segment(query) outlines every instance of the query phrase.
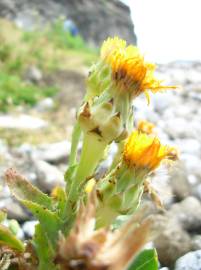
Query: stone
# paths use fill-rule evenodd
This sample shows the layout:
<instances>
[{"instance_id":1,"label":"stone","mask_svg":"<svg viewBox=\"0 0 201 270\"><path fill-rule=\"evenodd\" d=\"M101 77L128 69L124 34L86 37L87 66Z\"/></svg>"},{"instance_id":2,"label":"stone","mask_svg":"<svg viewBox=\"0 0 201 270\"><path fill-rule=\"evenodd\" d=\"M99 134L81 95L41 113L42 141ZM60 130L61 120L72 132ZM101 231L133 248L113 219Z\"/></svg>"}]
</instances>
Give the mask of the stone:
<instances>
[{"instance_id":1,"label":"stone","mask_svg":"<svg viewBox=\"0 0 201 270\"><path fill-rule=\"evenodd\" d=\"M30 68L29 66L25 72L24 76L25 80L27 80L34 83L38 84L42 79L43 76L41 70L35 66L30 66Z\"/></svg>"},{"instance_id":2,"label":"stone","mask_svg":"<svg viewBox=\"0 0 201 270\"><path fill-rule=\"evenodd\" d=\"M36 107L36 109L40 112L46 112L52 110L54 106L54 102L52 98L49 97L44 99L40 101L39 101Z\"/></svg>"},{"instance_id":3,"label":"stone","mask_svg":"<svg viewBox=\"0 0 201 270\"><path fill-rule=\"evenodd\" d=\"M201 268L201 250L196 250L198 251L190 252L188 253L177 260L175 266L174 270L200 270Z\"/></svg>"},{"instance_id":4,"label":"stone","mask_svg":"<svg viewBox=\"0 0 201 270\"><path fill-rule=\"evenodd\" d=\"M184 163L186 170L188 174L192 174L192 173L200 179L201 179L201 169L200 171L201 158L191 154L182 154L180 158L183 163Z\"/></svg>"},{"instance_id":5,"label":"stone","mask_svg":"<svg viewBox=\"0 0 201 270\"><path fill-rule=\"evenodd\" d=\"M176 197L176 199L180 200L184 199L191 194L191 186L188 180L188 174L184 165L183 162L179 161L170 172L169 174L170 176L169 178L170 184L172 188L173 193Z\"/></svg>"},{"instance_id":6,"label":"stone","mask_svg":"<svg viewBox=\"0 0 201 270\"><path fill-rule=\"evenodd\" d=\"M201 250L201 235L200 234L198 235L194 235L192 238L192 250Z\"/></svg>"},{"instance_id":7,"label":"stone","mask_svg":"<svg viewBox=\"0 0 201 270\"><path fill-rule=\"evenodd\" d=\"M165 125L165 129L167 133L168 133L170 137L174 139L181 138L191 137L193 136L193 132L192 130L188 130L190 129L189 122L188 122L183 118L168 118L170 119L166 121Z\"/></svg>"},{"instance_id":8,"label":"stone","mask_svg":"<svg viewBox=\"0 0 201 270\"><path fill-rule=\"evenodd\" d=\"M159 260L163 266L172 266L177 259L183 255L191 250L191 239L189 235L183 229L176 219L170 219L169 217L161 215L154 215L154 218L155 230L158 235L154 241L154 244L157 250Z\"/></svg>"},{"instance_id":9,"label":"stone","mask_svg":"<svg viewBox=\"0 0 201 270\"><path fill-rule=\"evenodd\" d=\"M32 158L37 159L38 159L53 163L65 162L67 165L67 158L70 153L71 144L70 142L66 140L67 141L56 142L51 144L47 144L39 145L32 153Z\"/></svg>"},{"instance_id":10,"label":"stone","mask_svg":"<svg viewBox=\"0 0 201 270\"><path fill-rule=\"evenodd\" d=\"M6 212L9 219L15 219L19 221L24 221L28 219L29 219L29 213L16 201L15 201L11 198L8 198L0 200L0 209L5 209Z\"/></svg>"},{"instance_id":11,"label":"stone","mask_svg":"<svg viewBox=\"0 0 201 270\"><path fill-rule=\"evenodd\" d=\"M201 202L201 183L197 185L196 186L193 191L195 191L193 193L195 197L197 197Z\"/></svg>"},{"instance_id":12,"label":"stone","mask_svg":"<svg viewBox=\"0 0 201 270\"><path fill-rule=\"evenodd\" d=\"M18 116L6 115L0 115L0 128L11 129L28 129L32 130L39 129L46 127L47 127L47 122L39 118L24 114L22 114Z\"/></svg>"},{"instance_id":13,"label":"stone","mask_svg":"<svg viewBox=\"0 0 201 270\"><path fill-rule=\"evenodd\" d=\"M151 178L150 184L154 189L158 195L162 203L165 208L166 209L170 207L174 201L174 196L172 188L169 182L169 176L165 167L161 167Z\"/></svg>"},{"instance_id":14,"label":"stone","mask_svg":"<svg viewBox=\"0 0 201 270\"><path fill-rule=\"evenodd\" d=\"M1 186L0 187L0 199L4 199L10 197L10 191L7 185L3 185ZM4 173L3 173L2 177L3 177Z\"/></svg>"},{"instance_id":15,"label":"stone","mask_svg":"<svg viewBox=\"0 0 201 270\"><path fill-rule=\"evenodd\" d=\"M63 173L56 167L52 165L51 165L45 161L41 160L34 160L33 163L33 165L35 169L37 177L37 181L39 186L43 191L47 191L50 192L56 186L64 186L64 180Z\"/></svg>"},{"instance_id":16,"label":"stone","mask_svg":"<svg viewBox=\"0 0 201 270\"><path fill-rule=\"evenodd\" d=\"M191 154L199 156L201 152L201 144L198 140L194 139L177 139L179 140L175 140L175 143L178 147L182 155L184 153Z\"/></svg>"},{"instance_id":17,"label":"stone","mask_svg":"<svg viewBox=\"0 0 201 270\"><path fill-rule=\"evenodd\" d=\"M171 209L168 212L168 216L172 217L171 216L176 218L177 220L185 230L190 231L196 231L201 229L201 202L196 198L191 196L189 197L188 197L182 201L173 205Z\"/></svg>"},{"instance_id":18,"label":"stone","mask_svg":"<svg viewBox=\"0 0 201 270\"><path fill-rule=\"evenodd\" d=\"M34 235L35 229L35 227L38 223L38 221L32 220L31 221L27 221L22 225L22 229L26 237L30 238Z\"/></svg>"},{"instance_id":19,"label":"stone","mask_svg":"<svg viewBox=\"0 0 201 270\"><path fill-rule=\"evenodd\" d=\"M170 107L179 103L175 97L172 92L167 92L165 93L157 93L157 95L153 95L151 101L152 99L153 107L154 105L154 110L160 113L162 113L167 109L172 108Z\"/></svg>"}]
</instances>

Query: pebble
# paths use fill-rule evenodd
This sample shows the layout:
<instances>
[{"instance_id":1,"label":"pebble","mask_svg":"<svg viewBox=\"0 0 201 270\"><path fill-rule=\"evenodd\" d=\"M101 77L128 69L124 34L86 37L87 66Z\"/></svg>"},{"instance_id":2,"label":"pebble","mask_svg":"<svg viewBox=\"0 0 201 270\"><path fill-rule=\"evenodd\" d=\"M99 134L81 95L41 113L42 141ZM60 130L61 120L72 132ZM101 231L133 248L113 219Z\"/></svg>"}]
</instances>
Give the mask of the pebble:
<instances>
[{"instance_id":1,"label":"pebble","mask_svg":"<svg viewBox=\"0 0 201 270\"><path fill-rule=\"evenodd\" d=\"M16 201L15 201L11 198L7 198L5 199L1 199L0 202L0 209L2 209L6 210L8 218L11 219L15 219L19 221L24 221L28 219L29 219L30 214L29 216L28 212Z\"/></svg>"},{"instance_id":2,"label":"pebble","mask_svg":"<svg viewBox=\"0 0 201 270\"><path fill-rule=\"evenodd\" d=\"M34 235L35 229L35 227L38 223L38 221L32 220L33 221L28 221L24 222L23 226L22 224L22 229L26 237L30 238Z\"/></svg>"},{"instance_id":3,"label":"pebble","mask_svg":"<svg viewBox=\"0 0 201 270\"><path fill-rule=\"evenodd\" d=\"M27 80L34 83L38 83L42 80L43 76L43 75L40 69L35 66L29 66L27 70L26 70L24 75L25 79L26 80Z\"/></svg>"},{"instance_id":4,"label":"pebble","mask_svg":"<svg viewBox=\"0 0 201 270\"><path fill-rule=\"evenodd\" d=\"M64 178L63 174L57 167L50 164L45 161L41 160L35 160L34 163L34 167L36 172L38 185L43 191L47 191L50 192L56 186L63 186L64 184Z\"/></svg>"},{"instance_id":5,"label":"pebble","mask_svg":"<svg viewBox=\"0 0 201 270\"><path fill-rule=\"evenodd\" d=\"M158 235L154 241L154 244L157 250L159 260L163 266L172 266L177 259L183 255L191 250L191 239L187 232L183 230L182 226L179 223L175 218L171 218L167 216L163 215L155 215L154 218L154 222L156 227L155 229L158 234Z\"/></svg>"},{"instance_id":6,"label":"pebble","mask_svg":"<svg viewBox=\"0 0 201 270\"><path fill-rule=\"evenodd\" d=\"M185 230L194 232L197 230L199 231L201 227L201 202L196 198L191 196L184 199L184 200L178 203L175 203L169 211L168 215L174 217L175 217Z\"/></svg>"},{"instance_id":7,"label":"pebble","mask_svg":"<svg viewBox=\"0 0 201 270\"><path fill-rule=\"evenodd\" d=\"M196 251L197 250L201 250L201 235L200 234L198 235L194 235L192 238L192 249Z\"/></svg>"},{"instance_id":8,"label":"pebble","mask_svg":"<svg viewBox=\"0 0 201 270\"><path fill-rule=\"evenodd\" d=\"M197 251L187 253L187 254L177 260L175 266L174 270L200 270L201 268L201 250L197 250Z\"/></svg>"},{"instance_id":9,"label":"pebble","mask_svg":"<svg viewBox=\"0 0 201 270\"><path fill-rule=\"evenodd\" d=\"M49 98L46 98L42 100L39 102L38 103L36 107L36 109L40 112L46 112L52 110L54 106L54 102L52 98L48 97Z\"/></svg>"},{"instance_id":10,"label":"pebble","mask_svg":"<svg viewBox=\"0 0 201 270\"><path fill-rule=\"evenodd\" d=\"M41 145L35 149L32 153L32 157L35 159L38 159L46 161L52 163L58 163L63 161L64 162L67 164L67 158L70 153L71 144L70 142L66 140L67 141L56 142L51 144L47 144Z\"/></svg>"},{"instance_id":11,"label":"pebble","mask_svg":"<svg viewBox=\"0 0 201 270\"><path fill-rule=\"evenodd\" d=\"M22 114L18 116L6 115L0 115L0 128L11 129L29 129L31 130L40 129L48 126L47 122L39 118L24 114Z\"/></svg>"}]
</instances>

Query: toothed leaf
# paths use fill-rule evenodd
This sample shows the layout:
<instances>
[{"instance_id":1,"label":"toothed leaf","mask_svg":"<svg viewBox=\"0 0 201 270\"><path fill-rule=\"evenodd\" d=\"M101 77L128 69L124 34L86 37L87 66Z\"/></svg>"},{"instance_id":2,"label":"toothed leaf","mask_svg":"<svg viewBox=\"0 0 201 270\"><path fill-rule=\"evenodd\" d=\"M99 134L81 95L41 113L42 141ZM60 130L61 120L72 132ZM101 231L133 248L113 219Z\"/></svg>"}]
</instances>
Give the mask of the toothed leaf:
<instances>
[{"instance_id":1,"label":"toothed leaf","mask_svg":"<svg viewBox=\"0 0 201 270\"><path fill-rule=\"evenodd\" d=\"M35 235L33 241L36 251L37 254L39 259L39 263L38 270L42 270L46 269L51 270L55 270L57 269L53 262L55 255L53 249L51 249L51 245L49 243L48 239L45 234L45 232L41 226L42 225L38 224L35 229Z\"/></svg>"},{"instance_id":2,"label":"toothed leaf","mask_svg":"<svg viewBox=\"0 0 201 270\"><path fill-rule=\"evenodd\" d=\"M57 213L53 212L42 206L35 203L29 202L30 201L21 200L21 202L39 221L44 231L51 243L52 243L55 247L58 234L58 231L61 230L62 226L62 220L58 217Z\"/></svg>"},{"instance_id":3,"label":"toothed leaf","mask_svg":"<svg viewBox=\"0 0 201 270\"><path fill-rule=\"evenodd\" d=\"M5 178L6 176L6 181L11 191L16 198L21 201L30 201L34 203L36 203L45 207L49 209L50 210L52 210L52 202L51 198L46 195L45 193L41 192L38 188L34 187L31 183L22 176L12 169L9 169L6 173Z\"/></svg>"}]
</instances>

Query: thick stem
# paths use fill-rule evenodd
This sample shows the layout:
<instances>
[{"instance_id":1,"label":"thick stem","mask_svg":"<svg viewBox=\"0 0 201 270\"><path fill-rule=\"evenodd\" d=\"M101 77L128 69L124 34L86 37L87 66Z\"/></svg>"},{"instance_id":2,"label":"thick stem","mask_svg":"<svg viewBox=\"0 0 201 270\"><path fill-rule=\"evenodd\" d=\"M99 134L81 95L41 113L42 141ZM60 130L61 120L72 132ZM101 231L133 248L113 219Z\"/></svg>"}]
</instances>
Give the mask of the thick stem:
<instances>
[{"instance_id":1,"label":"thick stem","mask_svg":"<svg viewBox=\"0 0 201 270\"><path fill-rule=\"evenodd\" d=\"M93 174L99 162L102 158L104 155L104 151L107 145L107 143L101 140L101 142L97 136L89 134L85 134L83 139L83 143L81 155L78 167L73 177L72 182L68 196L67 206L66 217L69 218L76 208L77 201L79 201L79 198L80 186L87 178L88 177Z\"/></svg>"},{"instance_id":2,"label":"thick stem","mask_svg":"<svg viewBox=\"0 0 201 270\"><path fill-rule=\"evenodd\" d=\"M71 151L69 159L69 167L70 167L76 163L77 151L79 141L81 134L81 130L80 126L78 122L76 122L76 123L73 130L72 136Z\"/></svg>"},{"instance_id":3,"label":"thick stem","mask_svg":"<svg viewBox=\"0 0 201 270\"><path fill-rule=\"evenodd\" d=\"M76 172L75 178L76 184L80 184L81 183L89 176L93 174L96 168L98 163L103 157L105 149L107 145L108 144L102 141L101 140L100 142L98 137L85 134L84 137L83 141L83 145L80 160L79 165Z\"/></svg>"}]
</instances>

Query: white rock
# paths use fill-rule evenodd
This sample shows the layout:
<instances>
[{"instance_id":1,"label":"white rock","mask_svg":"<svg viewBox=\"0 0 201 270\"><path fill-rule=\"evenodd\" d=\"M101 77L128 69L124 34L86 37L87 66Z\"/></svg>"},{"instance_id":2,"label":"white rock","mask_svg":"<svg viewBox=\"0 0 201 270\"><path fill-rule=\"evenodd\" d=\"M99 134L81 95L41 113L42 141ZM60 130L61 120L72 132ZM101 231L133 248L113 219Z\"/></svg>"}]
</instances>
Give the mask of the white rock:
<instances>
[{"instance_id":1,"label":"white rock","mask_svg":"<svg viewBox=\"0 0 201 270\"><path fill-rule=\"evenodd\" d=\"M193 173L194 175L199 177L200 179L201 177L201 168L200 170L201 159L198 157L192 154L182 154L180 158L184 163L188 173L191 174Z\"/></svg>"},{"instance_id":2,"label":"white rock","mask_svg":"<svg viewBox=\"0 0 201 270\"><path fill-rule=\"evenodd\" d=\"M32 220L34 221L29 221L25 222L22 226L22 228L24 232L28 237L32 237L34 235L35 229L35 225L39 224L38 223L38 221L36 221Z\"/></svg>"},{"instance_id":3,"label":"white rock","mask_svg":"<svg viewBox=\"0 0 201 270\"><path fill-rule=\"evenodd\" d=\"M7 213L9 219L15 219L19 221L26 220L30 217L29 216L28 214L24 209L24 208L11 198L8 198L0 200L0 209L5 209Z\"/></svg>"},{"instance_id":4,"label":"white rock","mask_svg":"<svg viewBox=\"0 0 201 270\"><path fill-rule=\"evenodd\" d=\"M47 122L39 118L38 118L28 115L23 114L18 116L6 115L1 115L0 118L0 128L17 129L38 129L43 128L47 126Z\"/></svg>"},{"instance_id":5,"label":"white rock","mask_svg":"<svg viewBox=\"0 0 201 270\"><path fill-rule=\"evenodd\" d=\"M67 158L70 152L71 144L70 142L66 140L67 141L63 141L50 144L46 144L40 145L37 149L33 151L32 155L34 159L38 159L43 160L54 163L56 163L63 160L67 160Z\"/></svg>"},{"instance_id":6,"label":"white rock","mask_svg":"<svg viewBox=\"0 0 201 270\"><path fill-rule=\"evenodd\" d=\"M200 250L201 248L201 235L196 235L192 237L192 249L195 250Z\"/></svg>"},{"instance_id":7,"label":"white rock","mask_svg":"<svg viewBox=\"0 0 201 270\"><path fill-rule=\"evenodd\" d=\"M57 167L53 166L42 160L34 160L34 165L37 177L37 180L40 187L45 191L50 191L56 186L63 186L64 184L64 179L63 174Z\"/></svg>"},{"instance_id":8,"label":"white rock","mask_svg":"<svg viewBox=\"0 0 201 270\"><path fill-rule=\"evenodd\" d=\"M164 110L169 109L177 103L178 98L175 97L172 92L168 92L164 93L157 93L157 95L153 95L151 99L151 101L153 104L155 110L159 112L164 112Z\"/></svg>"},{"instance_id":9,"label":"white rock","mask_svg":"<svg viewBox=\"0 0 201 270\"><path fill-rule=\"evenodd\" d=\"M174 270L200 270L201 268L201 250L196 250L198 251L190 252L188 253L177 260L175 266Z\"/></svg>"},{"instance_id":10,"label":"white rock","mask_svg":"<svg viewBox=\"0 0 201 270\"><path fill-rule=\"evenodd\" d=\"M201 184L199 184L199 186L198 184L194 190L194 194L201 202Z\"/></svg>"},{"instance_id":11,"label":"white rock","mask_svg":"<svg viewBox=\"0 0 201 270\"><path fill-rule=\"evenodd\" d=\"M50 98L46 98L42 100L38 103L36 107L38 111L43 112L51 110L54 106L54 102L52 98L48 97Z\"/></svg>"},{"instance_id":12,"label":"white rock","mask_svg":"<svg viewBox=\"0 0 201 270\"><path fill-rule=\"evenodd\" d=\"M172 116L171 118L167 119L164 126L165 130L171 137L176 139L181 138L197 138L200 126L199 128L199 123L193 121L191 122L183 118L175 118Z\"/></svg>"},{"instance_id":13,"label":"white rock","mask_svg":"<svg viewBox=\"0 0 201 270\"><path fill-rule=\"evenodd\" d=\"M199 229L201 226L201 205L200 201L197 198L190 196L188 197L182 201L173 205L171 209L168 212L168 216L173 217L175 217L185 230L195 230L193 231L199 230Z\"/></svg>"},{"instance_id":14,"label":"white rock","mask_svg":"<svg viewBox=\"0 0 201 270\"><path fill-rule=\"evenodd\" d=\"M31 66L26 70L25 75L25 79L35 83L37 83L42 80L42 74L41 70L40 70L35 66Z\"/></svg>"},{"instance_id":15,"label":"white rock","mask_svg":"<svg viewBox=\"0 0 201 270\"><path fill-rule=\"evenodd\" d=\"M196 140L197 139L179 139L175 141L175 144L178 146L181 153L186 153L191 154L200 155L201 151L201 143Z\"/></svg>"}]
</instances>

